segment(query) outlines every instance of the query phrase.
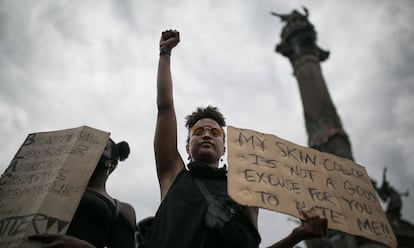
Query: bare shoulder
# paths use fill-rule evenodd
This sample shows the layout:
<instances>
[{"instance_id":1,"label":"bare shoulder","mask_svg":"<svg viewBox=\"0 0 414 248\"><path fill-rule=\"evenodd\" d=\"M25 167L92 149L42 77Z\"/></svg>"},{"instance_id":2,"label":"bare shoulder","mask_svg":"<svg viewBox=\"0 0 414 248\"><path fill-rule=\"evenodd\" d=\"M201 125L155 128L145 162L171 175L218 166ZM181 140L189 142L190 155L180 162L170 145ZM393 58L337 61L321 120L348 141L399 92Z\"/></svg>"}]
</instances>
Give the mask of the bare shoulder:
<instances>
[{"instance_id":1,"label":"bare shoulder","mask_svg":"<svg viewBox=\"0 0 414 248\"><path fill-rule=\"evenodd\" d=\"M135 225L136 223L136 214L134 209L133 206L128 203L124 202L118 201L119 205L119 209L120 213L122 213L132 225Z\"/></svg>"}]
</instances>

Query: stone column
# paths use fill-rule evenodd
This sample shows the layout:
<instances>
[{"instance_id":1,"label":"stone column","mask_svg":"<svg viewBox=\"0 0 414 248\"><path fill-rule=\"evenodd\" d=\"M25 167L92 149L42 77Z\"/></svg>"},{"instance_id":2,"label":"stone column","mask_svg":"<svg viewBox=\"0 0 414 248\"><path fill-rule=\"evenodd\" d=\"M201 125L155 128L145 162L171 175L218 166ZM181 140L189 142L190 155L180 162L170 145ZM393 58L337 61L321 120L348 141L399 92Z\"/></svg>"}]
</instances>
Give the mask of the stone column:
<instances>
[{"instance_id":1,"label":"stone column","mask_svg":"<svg viewBox=\"0 0 414 248\"><path fill-rule=\"evenodd\" d=\"M330 153L335 155L353 160L350 142L346 133L343 129L339 116L329 94L325 81L322 74L320 63L328 58L329 52L323 50L316 45L316 32L313 26L308 20L308 10L304 8L305 11L304 15L295 10L290 14L282 15L272 12L272 14L281 18L286 24L281 33L281 42L277 45L275 50L289 59L292 65L295 77L297 78L303 106L306 128L308 135L308 146L320 151Z\"/></svg>"},{"instance_id":2,"label":"stone column","mask_svg":"<svg viewBox=\"0 0 414 248\"><path fill-rule=\"evenodd\" d=\"M280 17L283 22L286 22L281 34L281 42L276 47L275 51L290 59L299 87L303 107L309 146L322 152L330 153L335 155L353 160L350 143L347 135L343 128L338 114L329 94L328 89L324 80L320 63L329 57L329 52L323 50L316 45L316 32L313 26L308 20L308 10L304 8L305 14L302 14L295 10L291 14L283 15L272 12L272 15ZM308 248L330 248L334 247L351 248L358 247L356 237L334 230L328 230L327 235L322 238L309 240L305 241Z\"/></svg>"}]
</instances>

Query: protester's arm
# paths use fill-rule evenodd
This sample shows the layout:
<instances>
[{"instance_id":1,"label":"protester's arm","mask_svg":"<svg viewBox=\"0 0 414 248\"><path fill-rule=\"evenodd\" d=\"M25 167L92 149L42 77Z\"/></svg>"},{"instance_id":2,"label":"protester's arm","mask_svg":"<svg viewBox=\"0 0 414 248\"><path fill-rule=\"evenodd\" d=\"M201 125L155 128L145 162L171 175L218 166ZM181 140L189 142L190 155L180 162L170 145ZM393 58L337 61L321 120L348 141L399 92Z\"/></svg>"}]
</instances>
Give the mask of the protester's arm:
<instances>
[{"instance_id":1,"label":"protester's arm","mask_svg":"<svg viewBox=\"0 0 414 248\"><path fill-rule=\"evenodd\" d=\"M301 220L301 225L294 229L288 236L272 245L267 248L292 248L298 243L304 240L325 236L327 229L327 219L319 216L311 214L309 211L302 211L303 218Z\"/></svg>"},{"instance_id":2,"label":"protester's arm","mask_svg":"<svg viewBox=\"0 0 414 248\"><path fill-rule=\"evenodd\" d=\"M41 246L44 248L96 248L93 245L85 241L72 236L55 234L38 234L36 235L29 236L29 240L40 242L45 245Z\"/></svg>"},{"instance_id":3,"label":"protester's arm","mask_svg":"<svg viewBox=\"0 0 414 248\"><path fill-rule=\"evenodd\" d=\"M160 54L158 67L157 84L157 103L158 111L154 141L154 148L157 171L158 178L160 186L161 198L162 200L168 191L176 176L184 167L184 163L178 151L177 144L177 124L173 98L173 90L170 63L172 49L180 42L179 33L180 32L170 30L162 32L160 43Z\"/></svg>"}]
</instances>

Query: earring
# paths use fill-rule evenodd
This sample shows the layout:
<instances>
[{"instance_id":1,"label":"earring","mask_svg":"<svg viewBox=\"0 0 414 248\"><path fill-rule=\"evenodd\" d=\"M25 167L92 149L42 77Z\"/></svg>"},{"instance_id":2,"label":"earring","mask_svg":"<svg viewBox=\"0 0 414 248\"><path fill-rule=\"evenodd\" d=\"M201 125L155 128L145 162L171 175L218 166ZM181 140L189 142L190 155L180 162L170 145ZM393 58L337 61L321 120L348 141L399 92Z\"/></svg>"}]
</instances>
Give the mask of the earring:
<instances>
[{"instance_id":1,"label":"earring","mask_svg":"<svg viewBox=\"0 0 414 248\"><path fill-rule=\"evenodd\" d=\"M222 168L224 168L227 172L227 166L224 162ZM220 162L223 162L225 160L222 158L220 158Z\"/></svg>"},{"instance_id":2,"label":"earring","mask_svg":"<svg viewBox=\"0 0 414 248\"><path fill-rule=\"evenodd\" d=\"M111 163L107 163L106 166L106 176L108 177L112 170L112 164Z\"/></svg>"}]
</instances>

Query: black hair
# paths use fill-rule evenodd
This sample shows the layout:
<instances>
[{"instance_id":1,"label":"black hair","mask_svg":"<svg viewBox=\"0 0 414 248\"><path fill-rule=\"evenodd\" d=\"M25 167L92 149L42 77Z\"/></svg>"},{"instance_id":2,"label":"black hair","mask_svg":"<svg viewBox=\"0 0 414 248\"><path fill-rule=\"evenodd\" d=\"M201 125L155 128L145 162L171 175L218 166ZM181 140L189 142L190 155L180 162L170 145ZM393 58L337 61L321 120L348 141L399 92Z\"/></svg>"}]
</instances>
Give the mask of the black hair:
<instances>
[{"instance_id":1,"label":"black hair","mask_svg":"<svg viewBox=\"0 0 414 248\"><path fill-rule=\"evenodd\" d=\"M116 144L118 152L118 155L119 161L123 161L128 158L128 157L130 153L130 149L129 145L126 141L122 141Z\"/></svg>"},{"instance_id":2,"label":"black hair","mask_svg":"<svg viewBox=\"0 0 414 248\"><path fill-rule=\"evenodd\" d=\"M113 146L112 153L112 155L111 153L112 158L116 159L116 161L123 161L128 158L128 157L130 153L130 149L129 145L126 141L122 141L118 143L116 143L111 139L109 139Z\"/></svg>"},{"instance_id":3,"label":"black hair","mask_svg":"<svg viewBox=\"0 0 414 248\"><path fill-rule=\"evenodd\" d=\"M219 126L223 129L226 125L225 119L223 115L218 108L210 105L206 106L208 107L197 107L196 111L195 111L191 114L186 116L185 118L186 122L185 125L188 130L189 130L193 127L195 123L202 119L206 118L211 119L217 122ZM189 141L189 134L188 132L187 145ZM224 141L225 139L225 133L223 132L224 133L223 138Z\"/></svg>"},{"instance_id":4,"label":"black hair","mask_svg":"<svg viewBox=\"0 0 414 248\"><path fill-rule=\"evenodd\" d=\"M130 153L130 149L129 145L126 141L122 141L118 143L115 143L110 137L109 142L110 142L112 147L111 154L111 158L113 161L114 162L113 167L110 168L110 173L117 167L118 161L123 161L128 158L128 157Z\"/></svg>"},{"instance_id":5,"label":"black hair","mask_svg":"<svg viewBox=\"0 0 414 248\"><path fill-rule=\"evenodd\" d=\"M111 148L111 152L110 157L106 157L103 153L101 156L99 160L96 168L92 177L101 172L102 171L106 171L109 169L109 173L113 173L111 172L117 167L118 161L123 161L128 158L128 157L130 153L130 149L129 145L126 141L122 141L118 143L115 143L110 137L107 144L108 146L109 144ZM107 167L106 161L107 161L110 160L112 165L110 168Z\"/></svg>"},{"instance_id":6,"label":"black hair","mask_svg":"<svg viewBox=\"0 0 414 248\"><path fill-rule=\"evenodd\" d=\"M198 121L201 119L207 118L215 120L221 127L225 127L226 125L225 119L221 112L220 112L218 108L210 105L206 106L208 107L199 107L191 114L186 116L186 127L189 129Z\"/></svg>"}]
</instances>

